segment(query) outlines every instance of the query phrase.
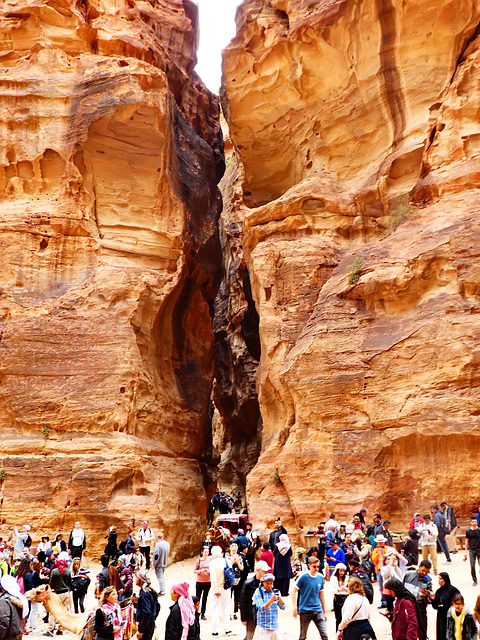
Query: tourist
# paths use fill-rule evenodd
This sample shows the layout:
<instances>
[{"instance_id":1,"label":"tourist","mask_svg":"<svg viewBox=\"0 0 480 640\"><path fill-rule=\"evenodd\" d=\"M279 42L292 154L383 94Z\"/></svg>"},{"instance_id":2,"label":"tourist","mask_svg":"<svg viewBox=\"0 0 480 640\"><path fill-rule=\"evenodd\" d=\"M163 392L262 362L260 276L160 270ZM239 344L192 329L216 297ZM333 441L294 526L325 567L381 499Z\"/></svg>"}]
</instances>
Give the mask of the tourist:
<instances>
[{"instance_id":1,"label":"tourist","mask_svg":"<svg viewBox=\"0 0 480 640\"><path fill-rule=\"evenodd\" d=\"M233 541L230 546L230 563L234 571L235 575L235 582L231 590L233 596L234 602L234 613L233 618L237 620L237 614L239 606L239 599L241 587L240 581L241 577L241 573L244 567L243 563L243 559L238 551L238 545Z\"/></svg>"},{"instance_id":2,"label":"tourist","mask_svg":"<svg viewBox=\"0 0 480 640\"><path fill-rule=\"evenodd\" d=\"M446 634L447 614L452 602L453 596L460 591L451 584L450 578L448 572L440 572L438 578L440 588L435 592L435 596L431 604L433 608L437 610L436 631L436 640L446 640Z\"/></svg>"},{"instance_id":3,"label":"tourist","mask_svg":"<svg viewBox=\"0 0 480 640\"><path fill-rule=\"evenodd\" d=\"M201 557L197 559L194 568L194 572L196 575L196 596L198 597L201 604L201 619L206 621L206 603L211 586L209 566L211 559L209 546L203 547Z\"/></svg>"},{"instance_id":4,"label":"tourist","mask_svg":"<svg viewBox=\"0 0 480 640\"><path fill-rule=\"evenodd\" d=\"M230 616L231 588L224 589L225 580L224 571L226 566L231 566L228 559L222 557L222 549L218 546L214 546L211 553L212 557L210 564L210 569L211 589L213 594L212 611L212 635L218 636L219 622L221 612L224 631L226 635L231 635Z\"/></svg>"},{"instance_id":5,"label":"tourist","mask_svg":"<svg viewBox=\"0 0 480 640\"><path fill-rule=\"evenodd\" d=\"M248 547L249 542L247 536L246 538L245 531L241 528L239 528L238 531L237 536L231 541L236 543L240 551L244 548Z\"/></svg>"},{"instance_id":6,"label":"tourist","mask_svg":"<svg viewBox=\"0 0 480 640\"><path fill-rule=\"evenodd\" d=\"M370 622L370 603L366 597L362 582L354 576L349 579L348 586L348 595L345 601L342 611L342 619L337 630L340 635L343 631L343 640L360 640L363 635L373 639L377 638Z\"/></svg>"},{"instance_id":7,"label":"tourist","mask_svg":"<svg viewBox=\"0 0 480 640\"><path fill-rule=\"evenodd\" d=\"M148 526L148 521L143 521L142 526L137 533L136 538L139 544L139 548L141 553L145 558L147 572L150 568L150 545L155 539L153 530ZM140 566L137 559L136 560L138 565Z\"/></svg>"},{"instance_id":8,"label":"tourist","mask_svg":"<svg viewBox=\"0 0 480 640\"><path fill-rule=\"evenodd\" d=\"M31 580L26 586L25 581L30 572L30 567L31 561L27 558L22 558L18 567L15 573L15 578L17 583L19 587L20 593L23 594L31 588Z\"/></svg>"},{"instance_id":9,"label":"tourist","mask_svg":"<svg viewBox=\"0 0 480 640\"><path fill-rule=\"evenodd\" d=\"M135 548L135 542L132 536L134 530L130 527L127 532L127 535L125 540L124 551L126 555L130 555L134 552Z\"/></svg>"},{"instance_id":10,"label":"tourist","mask_svg":"<svg viewBox=\"0 0 480 640\"><path fill-rule=\"evenodd\" d=\"M195 613L194 621L189 630L188 636L188 640L201 640L200 635L201 630L200 619L200 602L198 596L192 596L192 601L194 605Z\"/></svg>"},{"instance_id":11,"label":"tourist","mask_svg":"<svg viewBox=\"0 0 480 640\"><path fill-rule=\"evenodd\" d=\"M457 528L457 521L454 512L453 507L448 505L444 500L440 505L440 507L443 511L445 522L446 540L450 553L455 554L458 552L457 547L456 537L455 536Z\"/></svg>"},{"instance_id":12,"label":"tourist","mask_svg":"<svg viewBox=\"0 0 480 640\"><path fill-rule=\"evenodd\" d=\"M385 559L389 548L392 547L386 547L387 539L382 533L375 536L376 547L372 550L372 561L375 567L375 572L381 596L381 603L380 608L384 608L388 605L383 595L383 579L381 570L385 563ZM383 522L382 527L383 529Z\"/></svg>"},{"instance_id":13,"label":"tourist","mask_svg":"<svg viewBox=\"0 0 480 640\"><path fill-rule=\"evenodd\" d=\"M404 555L406 562L407 567L412 567L418 565L418 547L420 535L416 529L411 528L408 533L408 536L403 536L401 544L401 549Z\"/></svg>"},{"instance_id":14,"label":"tourist","mask_svg":"<svg viewBox=\"0 0 480 640\"><path fill-rule=\"evenodd\" d=\"M336 566L334 571L330 578L330 588L333 594L333 607L336 623L336 630L338 630L342 615L342 608L348 593L348 580L346 572L346 565L342 563L338 563Z\"/></svg>"},{"instance_id":15,"label":"tourist","mask_svg":"<svg viewBox=\"0 0 480 640\"><path fill-rule=\"evenodd\" d=\"M293 617L300 616L300 631L299 640L305 640L310 622L314 622L318 630L322 640L328 640L326 625L326 612L324 592L324 577L319 573L320 567L319 559L315 557L309 558L308 572L300 576L295 585L293 596Z\"/></svg>"},{"instance_id":16,"label":"tourist","mask_svg":"<svg viewBox=\"0 0 480 640\"><path fill-rule=\"evenodd\" d=\"M260 580L261 583L253 595L253 600L256 610L257 621L256 634L257 640L279 640L278 629L278 609L286 609L281 594L273 590L274 580L274 575L270 573L265 573Z\"/></svg>"},{"instance_id":17,"label":"tourist","mask_svg":"<svg viewBox=\"0 0 480 640\"><path fill-rule=\"evenodd\" d=\"M281 534L273 552L275 557L274 564L273 573L275 577L275 589L278 589L283 597L289 596L289 586L290 580L293 576L291 564L291 558L293 554L291 546L287 534Z\"/></svg>"},{"instance_id":18,"label":"tourist","mask_svg":"<svg viewBox=\"0 0 480 640\"><path fill-rule=\"evenodd\" d=\"M72 592L74 609L75 613L85 613L85 608L84 604L88 589L91 581L88 575L90 571L81 567L81 560L79 557L75 557L70 568L71 572Z\"/></svg>"},{"instance_id":19,"label":"tourist","mask_svg":"<svg viewBox=\"0 0 480 640\"><path fill-rule=\"evenodd\" d=\"M324 569L324 563L326 544L326 535L324 530L325 522L321 521L319 524L315 533L318 539L318 557L320 561L320 569L322 573Z\"/></svg>"},{"instance_id":20,"label":"tourist","mask_svg":"<svg viewBox=\"0 0 480 640\"><path fill-rule=\"evenodd\" d=\"M350 576L354 576L358 578L362 583L366 596L370 604L372 604L374 599L374 592L372 583L370 579L364 570L360 566L359 560L356 558L352 558L349 562L348 567L350 572Z\"/></svg>"},{"instance_id":21,"label":"tourist","mask_svg":"<svg viewBox=\"0 0 480 640\"><path fill-rule=\"evenodd\" d=\"M71 572L68 566L69 557L67 552L65 551L59 554L55 561L54 568L50 571L49 580L49 586L58 596L62 605L67 609L71 609L71 598L70 594L72 586L71 579ZM53 635L54 630L56 626L56 621L53 615L49 614L49 634ZM62 628L59 624L56 632L63 632Z\"/></svg>"},{"instance_id":22,"label":"tourist","mask_svg":"<svg viewBox=\"0 0 480 640\"><path fill-rule=\"evenodd\" d=\"M273 551L276 547L276 545L279 541L281 535L286 535L287 531L281 523L280 516L275 521L274 526L274 530L270 533L269 540L270 549Z\"/></svg>"},{"instance_id":23,"label":"tourist","mask_svg":"<svg viewBox=\"0 0 480 640\"><path fill-rule=\"evenodd\" d=\"M390 615L393 613L394 605L394 596L391 595L389 590L384 583L390 579L395 578L402 584L404 574L401 571L398 565L398 559L395 554L395 550L391 547L389 547L386 552L384 565L381 568L382 583L383 587L382 592L382 598L386 603L387 610Z\"/></svg>"},{"instance_id":24,"label":"tourist","mask_svg":"<svg viewBox=\"0 0 480 640\"><path fill-rule=\"evenodd\" d=\"M138 568L143 568L145 565L145 558L141 551L139 546L136 546L131 556L131 561L132 559L136 562L135 563Z\"/></svg>"},{"instance_id":25,"label":"tourist","mask_svg":"<svg viewBox=\"0 0 480 640\"><path fill-rule=\"evenodd\" d=\"M195 607L189 592L189 584L186 582L177 582L172 585L170 595L174 603L170 608L170 612L165 624L165 640L186 640L191 626L195 624Z\"/></svg>"},{"instance_id":26,"label":"tourist","mask_svg":"<svg viewBox=\"0 0 480 640\"><path fill-rule=\"evenodd\" d=\"M99 600L99 606L96 611L94 627L96 634L96 640L120 640L122 636L122 615L120 607L118 603L118 596L116 590L112 585L103 590Z\"/></svg>"},{"instance_id":27,"label":"tourist","mask_svg":"<svg viewBox=\"0 0 480 640\"><path fill-rule=\"evenodd\" d=\"M246 526L247 529L245 534L248 542L248 552L247 554L249 567L253 572L255 564L255 552L260 546L260 539L257 533L253 528L252 523L248 522Z\"/></svg>"},{"instance_id":28,"label":"tourist","mask_svg":"<svg viewBox=\"0 0 480 640\"><path fill-rule=\"evenodd\" d=\"M300 575L308 570L308 568L305 559L306 549L302 547L297 547L295 553L295 558L292 562L292 573L295 581Z\"/></svg>"},{"instance_id":29,"label":"tourist","mask_svg":"<svg viewBox=\"0 0 480 640\"><path fill-rule=\"evenodd\" d=\"M57 548L57 553L66 552L67 552L67 547L66 543L63 539L63 534L58 532L55 536L54 541L52 546L58 547Z\"/></svg>"},{"instance_id":30,"label":"tourist","mask_svg":"<svg viewBox=\"0 0 480 640\"><path fill-rule=\"evenodd\" d=\"M364 536L361 541L361 545L359 549L356 545L354 548L355 553L360 561L360 565L365 572L371 580L373 576L374 572L374 565L372 559L372 555L373 549L372 545L368 536Z\"/></svg>"},{"instance_id":31,"label":"tourist","mask_svg":"<svg viewBox=\"0 0 480 640\"><path fill-rule=\"evenodd\" d=\"M375 537L381 535L385 537L386 537L386 534L381 514L377 513L373 515L373 526L374 530L373 533Z\"/></svg>"},{"instance_id":32,"label":"tourist","mask_svg":"<svg viewBox=\"0 0 480 640\"><path fill-rule=\"evenodd\" d=\"M13 577L8 575L3 575L0 582L1 587L0 602L0 619L2 623L0 626L0 640L18 640L22 637L23 629L23 621L26 617L28 612L28 603L26 599L19 591L18 585Z\"/></svg>"},{"instance_id":33,"label":"tourist","mask_svg":"<svg viewBox=\"0 0 480 640\"><path fill-rule=\"evenodd\" d=\"M480 530L477 519L474 516L470 521L470 527L466 529L465 538L465 561L467 558L467 554L469 555L471 575L473 582L473 586L477 586L476 565L477 561L480 565Z\"/></svg>"},{"instance_id":34,"label":"tourist","mask_svg":"<svg viewBox=\"0 0 480 640\"><path fill-rule=\"evenodd\" d=\"M325 524L324 527L325 534L327 535L331 533L333 537L332 538L340 531L340 526L336 519L335 514L330 514L329 518ZM341 523L345 524L346 527L346 523Z\"/></svg>"},{"instance_id":35,"label":"tourist","mask_svg":"<svg viewBox=\"0 0 480 640\"><path fill-rule=\"evenodd\" d=\"M18 530L17 526L15 526L14 531L15 538L16 538L13 550L14 554L14 558L17 554L23 553L24 547L28 547L27 543L30 537L29 532L31 528L29 524L24 524L21 531Z\"/></svg>"},{"instance_id":36,"label":"tourist","mask_svg":"<svg viewBox=\"0 0 480 640\"><path fill-rule=\"evenodd\" d=\"M438 529L434 522L432 522L429 514L424 514L424 523L420 524L416 529L421 535L419 546L420 545L422 552L422 559L427 561L430 555L433 566L434 575L437 575L437 546L436 546L438 535Z\"/></svg>"},{"instance_id":37,"label":"tourist","mask_svg":"<svg viewBox=\"0 0 480 640\"><path fill-rule=\"evenodd\" d=\"M345 555L343 550L339 546L338 540L334 538L331 548L326 548L326 559L331 573L339 562L345 565Z\"/></svg>"},{"instance_id":38,"label":"tourist","mask_svg":"<svg viewBox=\"0 0 480 640\"><path fill-rule=\"evenodd\" d=\"M159 595L161 596L165 595L165 571L168 561L170 546L169 542L165 540L163 531L159 531L157 538L157 542L154 548L152 564L159 584Z\"/></svg>"},{"instance_id":39,"label":"tourist","mask_svg":"<svg viewBox=\"0 0 480 640\"><path fill-rule=\"evenodd\" d=\"M70 533L68 544L68 549L71 557L73 558L77 557L81 559L82 555L85 550L86 546L86 536L84 531L81 527L79 521L76 521L74 527Z\"/></svg>"},{"instance_id":40,"label":"tourist","mask_svg":"<svg viewBox=\"0 0 480 640\"><path fill-rule=\"evenodd\" d=\"M414 529L424 522L423 518L421 518L421 514L419 512L415 512L409 526L409 530Z\"/></svg>"},{"instance_id":41,"label":"tourist","mask_svg":"<svg viewBox=\"0 0 480 640\"><path fill-rule=\"evenodd\" d=\"M252 640L256 629L256 613L253 607L252 599L255 592L261 584L261 579L265 574L270 572L270 566L264 561L260 560L256 566L254 575L244 582L240 595L240 614L242 623L246 628L246 640Z\"/></svg>"},{"instance_id":42,"label":"tourist","mask_svg":"<svg viewBox=\"0 0 480 640\"><path fill-rule=\"evenodd\" d=\"M129 563L120 571L119 576L120 582L119 597L119 601L122 601L132 596L133 592L134 577L137 566L135 561L132 557Z\"/></svg>"},{"instance_id":43,"label":"tourist","mask_svg":"<svg viewBox=\"0 0 480 640\"><path fill-rule=\"evenodd\" d=\"M110 584L109 559L107 555L102 555L100 559L101 564L103 568L97 576L98 585L96 597L100 597L104 589L111 585Z\"/></svg>"},{"instance_id":44,"label":"tourist","mask_svg":"<svg viewBox=\"0 0 480 640\"><path fill-rule=\"evenodd\" d=\"M474 614L475 620L476 620L478 625L480 625L480 595L478 596L477 597L476 602L474 610Z\"/></svg>"},{"instance_id":45,"label":"tourist","mask_svg":"<svg viewBox=\"0 0 480 640\"><path fill-rule=\"evenodd\" d=\"M48 579L42 577L41 574L42 566L41 562L36 559L34 559L31 564L32 571L30 575L32 588L36 588L42 585L48 584ZM37 630L39 602L34 600L30 602L30 612L28 620L30 630L34 632Z\"/></svg>"},{"instance_id":46,"label":"tourist","mask_svg":"<svg viewBox=\"0 0 480 640\"><path fill-rule=\"evenodd\" d=\"M433 521L437 528L438 532L438 542L440 546L444 553L448 563L451 563L451 560L448 547L446 541L446 535L445 520L443 512L435 503L431 508L431 512L433 516Z\"/></svg>"},{"instance_id":47,"label":"tourist","mask_svg":"<svg viewBox=\"0 0 480 640\"><path fill-rule=\"evenodd\" d=\"M160 605L158 602L158 594L151 588L150 579L146 570L139 570L136 575L136 583L140 588L136 611L137 631L137 638L140 640L151 640L155 631L155 622L160 610Z\"/></svg>"},{"instance_id":48,"label":"tourist","mask_svg":"<svg viewBox=\"0 0 480 640\"><path fill-rule=\"evenodd\" d=\"M46 557L45 553L47 549L51 549L51 543L48 535L43 535L41 538L41 542L38 544L37 549L37 558L40 562L44 562L46 558Z\"/></svg>"},{"instance_id":49,"label":"tourist","mask_svg":"<svg viewBox=\"0 0 480 640\"><path fill-rule=\"evenodd\" d=\"M476 640L478 637L478 631L474 616L465 606L464 599L459 592L452 597L452 605L447 614L446 640Z\"/></svg>"},{"instance_id":50,"label":"tourist","mask_svg":"<svg viewBox=\"0 0 480 640\"><path fill-rule=\"evenodd\" d=\"M427 607L431 602L434 597L432 590L432 585L430 576L428 575L432 567L430 560L422 560L418 568L407 571L404 577L404 586L413 594L416 599L417 607L418 640L427 640Z\"/></svg>"},{"instance_id":51,"label":"tourist","mask_svg":"<svg viewBox=\"0 0 480 640\"><path fill-rule=\"evenodd\" d=\"M107 539L107 543L104 550L104 554L109 558L115 559L117 554L118 549L117 542L117 537L116 526L110 526L108 534L105 535L105 539Z\"/></svg>"},{"instance_id":52,"label":"tourist","mask_svg":"<svg viewBox=\"0 0 480 640\"><path fill-rule=\"evenodd\" d=\"M395 578L391 578L384 583L384 587L390 592L390 596L396 599L392 613L388 615L391 622L392 640L417 640L418 629L417 614L417 606L415 597L406 589L402 582Z\"/></svg>"}]
</instances>

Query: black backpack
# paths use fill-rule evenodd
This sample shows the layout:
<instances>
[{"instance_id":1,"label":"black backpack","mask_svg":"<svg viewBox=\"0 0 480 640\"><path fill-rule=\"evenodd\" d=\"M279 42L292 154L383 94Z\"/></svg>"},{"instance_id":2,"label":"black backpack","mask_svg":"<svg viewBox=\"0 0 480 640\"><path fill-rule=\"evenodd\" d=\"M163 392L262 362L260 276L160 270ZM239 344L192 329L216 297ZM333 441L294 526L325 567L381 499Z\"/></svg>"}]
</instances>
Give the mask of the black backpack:
<instances>
[{"instance_id":1,"label":"black backpack","mask_svg":"<svg viewBox=\"0 0 480 640\"><path fill-rule=\"evenodd\" d=\"M353 575L361 580L366 596L370 604L373 604L374 594L373 586L370 580L363 570L357 570Z\"/></svg>"},{"instance_id":2,"label":"black backpack","mask_svg":"<svg viewBox=\"0 0 480 640\"><path fill-rule=\"evenodd\" d=\"M28 547L29 548L32 544L32 539L30 535L31 534L27 534L27 538L25 542L24 543L24 547Z\"/></svg>"}]
</instances>

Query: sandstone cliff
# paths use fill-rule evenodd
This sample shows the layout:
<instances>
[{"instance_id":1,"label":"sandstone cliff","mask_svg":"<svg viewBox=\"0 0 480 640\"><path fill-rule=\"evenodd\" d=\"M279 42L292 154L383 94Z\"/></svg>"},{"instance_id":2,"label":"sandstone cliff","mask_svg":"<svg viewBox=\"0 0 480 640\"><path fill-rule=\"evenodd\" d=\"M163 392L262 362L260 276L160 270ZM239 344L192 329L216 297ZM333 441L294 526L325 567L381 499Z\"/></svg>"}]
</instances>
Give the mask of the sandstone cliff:
<instances>
[{"instance_id":1,"label":"sandstone cliff","mask_svg":"<svg viewBox=\"0 0 480 640\"><path fill-rule=\"evenodd\" d=\"M206 508L204 483L208 483L213 460L207 417L213 373L213 335L210 308L216 289L216 275L220 262L217 222L221 198L216 185L223 171L222 140L218 119L218 102L193 72L197 41L197 6L188 0L5 0L0 7L0 223L1 275L0 331L1 519L6 524L27 520L34 526L34 540L40 530L66 530L80 518L96 552L104 545L99 535L115 523L121 540L131 517L149 519L154 529L163 526L174 547L186 554L196 549Z\"/></svg>"},{"instance_id":2,"label":"sandstone cliff","mask_svg":"<svg viewBox=\"0 0 480 640\"><path fill-rule=\"evenodd\" d=\"M263 427L262 450L257 464L247 479L251 518L266 525L281 513L291 533L309 528L334 507L338 516L350 515L361 506L390 513L395 525L405 524L414 512L445 498L465 516L476 502L480 486L475 464L480 453L479 420L480 301L478 176L480 152L479 86L480 3L463 0L364 0L246 0L237 12L237 36L224 52L223 105L242 172L245 259L260 320L261 357L257 380Z\"/></svg>"}]
</instances>

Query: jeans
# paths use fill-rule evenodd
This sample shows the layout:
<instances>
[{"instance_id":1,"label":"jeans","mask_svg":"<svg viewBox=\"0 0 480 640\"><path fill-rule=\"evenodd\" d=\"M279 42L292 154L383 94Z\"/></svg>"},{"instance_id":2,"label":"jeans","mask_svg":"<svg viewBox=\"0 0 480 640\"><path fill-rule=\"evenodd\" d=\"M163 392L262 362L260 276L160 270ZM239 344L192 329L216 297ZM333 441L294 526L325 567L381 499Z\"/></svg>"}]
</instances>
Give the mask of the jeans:
<instances>
[{"instance_id":1,"label":"jeans","mask_svg":"<svg viewBox=\"0 0 480 640\"><path fill-rule=\"evenodd\" d=\"M314 623L318 630L322 639L323 640L328 640L327 628L325 618L322 612L303 612L299 613L300 621L300 633L299 640L305 640L310 622Z\"/></svg>"},{"instance_id":2,"label":"jeans","mask_svg":"<svg viewBox=\"0 0 480 640\"><path fill-rule=\"evenodd\" d=\"M472 580L477 582L476 571L476 561L480 562L480 552L476 552L469 550L469 555L471 571Z\"/></svg>"},{"instance_id":3,"label":"jeans","mask_svg":"<svg viewBox=\"0 0 480 640\"><path fill-rule=\"evenodd\" d=\"M447 561L451 561L449 550L446 541L446 537L444 533L439 533L438 536L438 540L439 544L445 555L447 559Z\"/></svg>"},{"instance_id":4,"label":"jeans","mask_svg":"<svg viewBox=\"0 0 480 640\"><path fill-rule=\"evenodd\" d=\"M164 596L165 592L165 573L166 565L156 565L155 568L155 573L158 581L159 587L159 594Z\"/></svg>"}]
</instances>

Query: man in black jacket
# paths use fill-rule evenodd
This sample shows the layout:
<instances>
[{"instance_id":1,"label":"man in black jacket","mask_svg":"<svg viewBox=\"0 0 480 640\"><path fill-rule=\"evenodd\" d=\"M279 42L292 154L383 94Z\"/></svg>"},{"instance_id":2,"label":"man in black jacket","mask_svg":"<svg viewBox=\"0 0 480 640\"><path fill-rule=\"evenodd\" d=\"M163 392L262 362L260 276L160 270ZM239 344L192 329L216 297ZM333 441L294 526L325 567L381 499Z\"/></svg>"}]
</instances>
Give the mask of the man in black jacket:
<instances>
[{"instance_id":1,"label":"man in black jacket","mask_svg":"<svg viewBox=\"0 0 480 640\"><path fill-rule=\"evenodd\" d=\"M271 570L265 561L261 561L256 564L255 575L246 580L242 588L239 601L241 620L246 627L246 640L252 640L256 627L256 614L252 600L253 595L258 587L260 586L260 581L263 576Z\"/></svg>"},{"instance_id":2,"label":"man in black jacket","mask_svg":"<svg viewBox=\"0 0 480 640\"><path fill-rule=\"evenodd\" d=\"M23 628L23 611L25 603L25 613L27 613L28 608L26 604L27 602L24 596L20 594L19 588L14 577L9 575L4 575L1 579L0 606L0 639L16 640L22 636Z\"/></svg>"},{"instance_id":3,"label":"man in black jacket","mask_svg":"<svg viewBox=\"0 0 480 640\"><path fill-rule=\"evenodd\" d=\"M280 535L287 534L287 530L282 526L280 517L278 517L274 524L275 529L271 532L269 537L270 549L274 552L276 545L279 541Z\"/></svg>"}]
</instances>

